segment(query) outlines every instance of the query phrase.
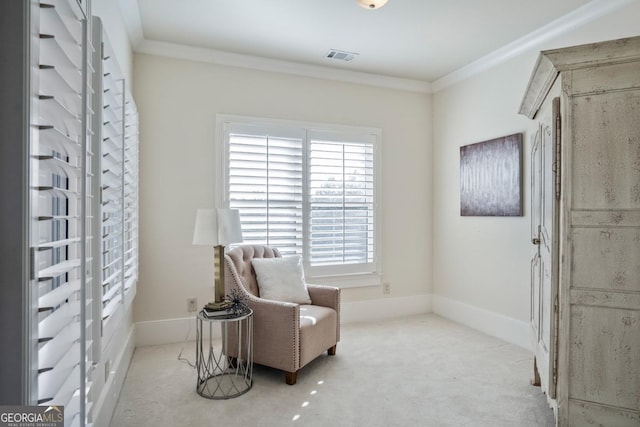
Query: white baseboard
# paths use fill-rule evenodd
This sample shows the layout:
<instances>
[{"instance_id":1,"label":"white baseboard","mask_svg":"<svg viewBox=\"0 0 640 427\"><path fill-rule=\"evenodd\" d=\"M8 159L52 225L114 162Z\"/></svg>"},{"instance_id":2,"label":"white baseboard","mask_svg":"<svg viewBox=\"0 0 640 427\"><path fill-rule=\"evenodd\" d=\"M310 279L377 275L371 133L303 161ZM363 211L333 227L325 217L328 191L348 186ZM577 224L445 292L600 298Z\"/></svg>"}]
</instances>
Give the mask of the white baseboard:
<instances>
[{"instance_id":1,"label":"white baseboard","mask_svg":"<svg viewBox=\"0 0 640 427\"><path fill-rule=\"evenodd\" d=\"M430 294L403 297L389 298L352 302L341 302L341 324L362 321L368 321L419 314L432 312L432 302ZM136 341L136 346L146 346L181 342L195 340L196 328L195 316L190 317L140 322L135 323Z\"/></svg>"},{"instance_id":2,"label":"white baseboard","mask_svg":"<svg viewBox=\"0 0 640 427\"><path fill-rule=\"evenodd\" d=\"M394 297L352 302L342 302L340 315L341 319L341 324L365 321L369 321L420 314L430 313L432 310L432 294L423 294L403 297Z\"/></svg>"},{"instance_id":3,"label":"white baseboard","mask_svg":"<svg viewBox=\"0 0 640 427\"><path fill-rule=\"evenodd\" d=\"M135 326L132 325L125 339L122 349L110 366L110 370L111 374L104 386L97 401L94 404L92 410L94 414L94 418L92 424L93 427L108 427L130 364L136 344L135 335Z\"/></svg>"},{"instance_id":4,"label":"white baseboard","mask_svg":"<svg viewBox=\"0 0 640 427\"><path fill-rule=\"evenodd\" d=\"M434 312L443 317L465 325L531 351L531 335L529 323L444 297L430 294L423 294L404 297L388 298L351 302L342 302L341 307L341 324L365 321L370 321ZM190 317L141 322L135 323L136 346L147 346L195 340L196 327L195 316Z\"/></svg>"},{"instance_id":5,"label":"white baseboard","mask_svg":"<svg viewBox=\"0 0 640 427\"><path fill-rule=\"evenodd\" d=\"M487 310L470 305L459 301L436 295L433 295L433 312L443 317L493 336L526 349L532 351L531 329L529 323Z\"/></svg>"}]
</instances>

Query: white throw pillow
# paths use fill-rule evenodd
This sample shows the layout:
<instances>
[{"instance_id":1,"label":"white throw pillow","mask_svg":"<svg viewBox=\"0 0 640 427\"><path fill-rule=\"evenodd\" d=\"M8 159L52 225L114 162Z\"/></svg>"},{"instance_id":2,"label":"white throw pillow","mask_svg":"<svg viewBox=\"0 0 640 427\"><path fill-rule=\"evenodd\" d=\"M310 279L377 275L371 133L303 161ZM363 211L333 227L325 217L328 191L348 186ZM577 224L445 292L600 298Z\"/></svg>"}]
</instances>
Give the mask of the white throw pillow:
<instances>
[{"instance_id":1,"label":"white throw pillow","mask_svg":"<svg viewBox=\"0 0 640 427\"><path fill-rule=\"evenodd\" d=\"M258 285L261 298L272 300L302 304L310 304L311 300L306 286L301 258L299 255L279 258L256 258L252 259L252 264L255 270Z\"/></svg>"}]
</instances>

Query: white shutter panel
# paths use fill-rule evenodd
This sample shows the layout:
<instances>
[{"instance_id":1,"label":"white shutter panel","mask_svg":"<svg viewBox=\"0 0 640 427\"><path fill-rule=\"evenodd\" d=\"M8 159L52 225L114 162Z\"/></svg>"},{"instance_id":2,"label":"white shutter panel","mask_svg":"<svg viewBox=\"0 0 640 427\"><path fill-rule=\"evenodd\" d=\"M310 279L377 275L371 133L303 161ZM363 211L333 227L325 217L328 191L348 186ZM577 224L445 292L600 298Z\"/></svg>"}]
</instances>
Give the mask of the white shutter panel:
<instances>
[{"instance_id":1,"label":"white shutter panel","mask_svg":"<svg viewBox=\"0 0 640 427\"><path fill-rule=\"evenodd\" d=\"M85 48L87 44L84 12L75 0L48 0L40 2L38 10L31 11L39 14L38 40L33 43L39 53L37 79L38 105L35 117L38 133L30 147L33 189L32 204L35 221L31 230L34 244L34 275L38 296L37 332L38 336L38 371L37 404L65 405L65 425L84 424L90 382L88 378L91 363L85 351L91 347L90 323L87 319L91 306L91 276L83 274L91 256L86 243L92 236L85 227L90 214L84 201L90 196L87 187L90 183L91 171L86 166L93 152L87 144L87 122L89 94Z\"/></svg>"},{"instance_id":2,"label":"white shutter panel","mask_svg":"<svg viewBox=\"0 0 640 427\"><path fill-rule=\"evenodd\" d=\"M101 209L102 229L102 311L103 331L122 303L123 293L123 273L124 269L123 254L124 250L123 225L123 187L124 171L123 167L124 147L123 121L124 113L124 82L120 76L120 72L106 35L102 34L102 86L101 169L101 184L102 204ZM110 328L107 337L114 331Z\"/></svg>"},{"instance_id":3,"label":"white shutter panel","mask_svg":"<svg viewBox=\"0 0 640 427\"><path fill-rule=\"evenodd\" d=\"M101 21L98 17L92 17L93 42L97 46L94 58L96 72L94 86L97 93L93 105L96 112L94 123L96 130L93 140L99 152L94 161L98 176L94 188L101 194L95 204L100 217L94 229L100 237L94 241L93 249L97 255L94 267L95 282L94 291L101 298L95 300L93 305L96 321L93 330L95 337L94 360L100 361L115 335L125 320L125 309L134 297L138 275L138 119L136 107Z\"/></svg>"},{"instance_id":4,"label":"white shutter panel","mask_svg":"<svg viewBox=\"0 0 640 427\"><path fill-rule=\"evenodd\" d=\"M94 140L93 124L94 124L93 98L95 94L93 90L93 75L95 71L93 64L95 50L91 40L90 19L84 19L84 56L83 60L85 69L84 83L85 87L85 95L83 101L85 111L83 124L84 136L84 162L85 176L83 192L83 210L85 219L83 241L85 265L83 270L84 280L81 291L82 317L84 321L81 332L81 336L84 346L81 351L82 360L79 368L81 379L81 389L77 407L78 415L73 422L73 426L89 424L89 416L92 407L93 385L93 366L94 326L93 322L94 316L93 303L95 282L98 278L94 277L94 263L98 262L97 254L94 249L94 241L99 238L99 234L95 234L95 227L99 219L96 202L96 182L100 173L94 169L94 159L99 152Z\"/></svg>"},{"instance_id":5,"label":"white shutter panel","mask_svg":"<svg viewBox=\"0 0 640 427\"><path fill-rule=\"evenodd\" d=\"M123 226L124 230L124 288L128 299L128 290L134 290L138 279L138 115L135 103L127 90L125 101L124 134L125 132L124 167L124 222Z\"/></svg>"},{"instance_id":6,"label":"white shutter panel","mask_svg":"<svg viewBox=\"0 0 640 427\"><path fill-rule=\"evenodd\" d=\"M325 266L336 266L335 273L364 272L375 272L374 187L374 147L372 143L340 141L340 137L326 137L311 134L309 150L309 263L311 268Z\"/></svg>"},{"instance_id":7,"label":"white shutter panel","mask_svg":"<svg viewBox=\"0 0 640 427\"><path fill-rule=\"evenodd\" d=\"M239 209L240 213L245 244L262 244L276 247L284 254L301 254L303 245L303 152L304 132L283 130L272 132L258 128L236 126L229 129L227 142L228 170L228 198L230 208Z\"/></svg>"}]
</instances>

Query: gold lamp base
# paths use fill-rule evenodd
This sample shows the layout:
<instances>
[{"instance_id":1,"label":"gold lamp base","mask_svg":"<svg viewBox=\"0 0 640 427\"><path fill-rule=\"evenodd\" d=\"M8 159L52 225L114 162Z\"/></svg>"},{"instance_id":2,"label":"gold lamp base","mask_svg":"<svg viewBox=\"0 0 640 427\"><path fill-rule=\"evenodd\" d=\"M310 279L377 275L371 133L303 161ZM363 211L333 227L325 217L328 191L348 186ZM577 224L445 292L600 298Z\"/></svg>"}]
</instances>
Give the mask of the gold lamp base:
<instances>
[{"instance_id":1,"label":"gold lamp base","mask_svg":"<svg viewBox=\"0 0 640 427\"><path fill-rule=\"evenodd\" d=\"M215 272L214 285L214 301L209 302L205 306L206 309L214 311L221 311L226 310L231 307L232 304L225 300L225 296L224 289L225 291L224 264L224 246L220 245L216 245L214 248L214 268Z\"/></svg>"}]
</instances>

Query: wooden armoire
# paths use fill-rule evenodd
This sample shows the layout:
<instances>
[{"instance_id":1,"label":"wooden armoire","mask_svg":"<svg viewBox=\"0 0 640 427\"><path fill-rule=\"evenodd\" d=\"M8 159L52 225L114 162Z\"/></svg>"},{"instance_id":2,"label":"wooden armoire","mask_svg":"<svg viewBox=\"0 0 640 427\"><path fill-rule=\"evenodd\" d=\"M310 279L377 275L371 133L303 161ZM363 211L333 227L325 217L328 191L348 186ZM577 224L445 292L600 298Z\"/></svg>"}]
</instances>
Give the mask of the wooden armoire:
<instances>
[{"instance_id":1,"label":"wooden armoire","mask_svg":"<svg viewBox=\"0 0 640 427\"><path fill-rule=\"evenodd\" d=\"M556 413L558 426L640 426L640 36L542 52L535 66L519 112L538 123L531 150L532 243L537 247L531 263L531 320L535 344L535 377Z\"/></svg>"}]
</instances>

